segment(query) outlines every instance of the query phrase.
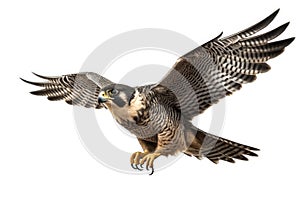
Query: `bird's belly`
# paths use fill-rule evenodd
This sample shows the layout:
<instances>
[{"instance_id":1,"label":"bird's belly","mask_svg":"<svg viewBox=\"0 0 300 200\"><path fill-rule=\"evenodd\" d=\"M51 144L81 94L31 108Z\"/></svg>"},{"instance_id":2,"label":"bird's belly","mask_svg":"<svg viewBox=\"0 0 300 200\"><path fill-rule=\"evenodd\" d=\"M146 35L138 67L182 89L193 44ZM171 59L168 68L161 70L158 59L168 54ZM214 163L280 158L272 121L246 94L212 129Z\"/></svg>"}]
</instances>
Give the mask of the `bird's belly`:
<instances>
[{"instance_id":1,"label":"bird's belly","mask_svg":"<svg viewBox=\"0 0 300 200\"><path fill-rule=\"evenodd\" d=\"M125 128L130 132L133 134L138 138L148 138L158 134L160 130L156 125L151 123L151 122L146 125L141 125L135 123L135 122L120 120L119 119L118 123Z\"/></svg>"}]
</instances>

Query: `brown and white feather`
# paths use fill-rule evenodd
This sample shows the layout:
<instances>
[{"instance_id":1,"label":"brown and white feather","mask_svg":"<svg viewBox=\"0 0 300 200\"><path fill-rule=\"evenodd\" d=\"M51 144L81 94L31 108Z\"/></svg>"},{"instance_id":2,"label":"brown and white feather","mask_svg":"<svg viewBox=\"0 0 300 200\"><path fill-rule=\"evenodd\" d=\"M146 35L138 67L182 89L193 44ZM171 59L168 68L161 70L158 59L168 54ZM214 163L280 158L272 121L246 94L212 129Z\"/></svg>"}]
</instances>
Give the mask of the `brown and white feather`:
<instances>
[{"instance_id":1,"label":"brown and white feather","mask_svg":"<svg viewBox=\"0 0 300 200\"><path fill-rule=\"evenodd\" d=\"M69 104L74 105L83 106L88 108L92 107L97 108L101 108L104 106L98 103L98 96L101 88L107 85L113 83L105 78L95 73L91 72L85 72L87 73L81 72L83 73L65 75L61 76L52 77L44 76L32 73L39 77L46 80L45 82L33 82L25 80L21 78L24 82L41 87L43 87L43 89L35 91L29 93L40 96L47 96L47 100L54 101L63 100Z\"/></svg>"},{"instance_id":2,"label":"brown and white feather","mask_svg":"<svg viewBox=\"0 0 300 200\"><path fill-rule=\"evenodd\" d=\"M281 34L287 27L289 23L283 25L266 33L255 36L252 36L270 24L277 14L279 9L265 19L254 25L242 31L227 37L221 39L221 35L179 58L169 73L152 89L158 93L165 90L160 89L164 87L171 91L176 97L176 101L169 102L182 112L187 118L191 119L206 110L207 108L216 103L222 98L233 93L242 88L242 84L249 83L255 81L257 74L267 72L270 68L266 61L279 55L283 52L285 47L289 45L295 38L291 38L274 42L268 42Z\"/></svg>"}]
</instances>

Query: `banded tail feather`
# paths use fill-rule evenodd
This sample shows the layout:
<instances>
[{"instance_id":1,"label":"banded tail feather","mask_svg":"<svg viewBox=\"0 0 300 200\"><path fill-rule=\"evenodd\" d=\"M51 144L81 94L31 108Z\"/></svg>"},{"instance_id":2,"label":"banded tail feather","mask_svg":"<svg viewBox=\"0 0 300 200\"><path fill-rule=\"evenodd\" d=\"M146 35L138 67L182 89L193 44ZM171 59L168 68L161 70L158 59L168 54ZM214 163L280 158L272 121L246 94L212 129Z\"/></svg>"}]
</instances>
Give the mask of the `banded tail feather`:
<instances>
[{"instance_id":1,"label":"banded tail feather","mask_svg":"<svg viewBox=\"0 0 300 200\"><path fill-rule=\"evenodd\" d=\"M259 151L259 149L249 146L238 143L227 139L210 134L203 131L194 127L196 131L196 135L192 144L185 153L190 156L192 155L199 159L201 159L204 157L208 158L211 161L216 164L218 164L220 160L223 160L231 163L235 163L235 159L247 161L249 159L245 156L259 156L253 151Z\"/></svg>"}]
</instances>

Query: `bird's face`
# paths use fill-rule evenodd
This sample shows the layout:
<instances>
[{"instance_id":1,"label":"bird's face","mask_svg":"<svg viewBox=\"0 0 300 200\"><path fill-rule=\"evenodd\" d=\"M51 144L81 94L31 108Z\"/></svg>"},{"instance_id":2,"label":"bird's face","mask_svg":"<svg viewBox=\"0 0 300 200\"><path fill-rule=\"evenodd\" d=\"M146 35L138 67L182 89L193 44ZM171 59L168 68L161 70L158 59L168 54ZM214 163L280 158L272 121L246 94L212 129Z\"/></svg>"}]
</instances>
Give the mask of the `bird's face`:
<instances>
[{"instance_id":1,"label":"bird's face","mask_svg":"<svg viewBox=\"0 0 300 200\"><path fill-rule=\"evenodd\" d=\"M124 85L120 84L113 84L102 88L102 89L99 94L98 101L98 102L103 104L111 111L114 116L123 115L128 112L128 111L130 107L129 103L134 96L135 90L135 89L129 86Z\"/></svg>"}]
</instances>

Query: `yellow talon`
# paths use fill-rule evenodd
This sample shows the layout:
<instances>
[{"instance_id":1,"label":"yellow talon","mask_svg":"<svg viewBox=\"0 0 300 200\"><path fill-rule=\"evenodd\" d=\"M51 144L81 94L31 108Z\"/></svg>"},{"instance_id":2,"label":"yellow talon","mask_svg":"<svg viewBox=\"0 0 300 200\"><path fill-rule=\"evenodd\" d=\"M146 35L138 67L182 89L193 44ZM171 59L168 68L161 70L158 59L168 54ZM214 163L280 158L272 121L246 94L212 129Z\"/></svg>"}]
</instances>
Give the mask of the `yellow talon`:
<instances>
[{"instance_id":1,"label":"yellow talon","mask_svg":"<svg viewBox=\"0 0 300 200\"><path fill-rule=\"evenodd\" d=\"M153 169L153 164L155 159L161 155L158 153L150 153L146 155L141 159L140 163L141 167L143 164L146 164L146 169L149 170L149 167Z\"/></svg>"},{"instance_id":2,"label":"yellow talon","mask_svg":"<svg viewBox=\"0 0 300 200\"><path fill-rule=\"evenodd\" d=\"M149 154L149 152L147 151L143 152L136 152L131 155L130 159L130 163L133 169L134 169L143 170L138 167L138 166L142 167L140 162L143 157Z\"/></svg>"}]
</instances>

